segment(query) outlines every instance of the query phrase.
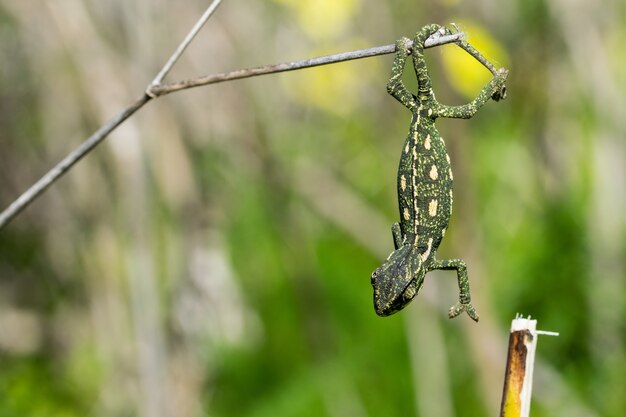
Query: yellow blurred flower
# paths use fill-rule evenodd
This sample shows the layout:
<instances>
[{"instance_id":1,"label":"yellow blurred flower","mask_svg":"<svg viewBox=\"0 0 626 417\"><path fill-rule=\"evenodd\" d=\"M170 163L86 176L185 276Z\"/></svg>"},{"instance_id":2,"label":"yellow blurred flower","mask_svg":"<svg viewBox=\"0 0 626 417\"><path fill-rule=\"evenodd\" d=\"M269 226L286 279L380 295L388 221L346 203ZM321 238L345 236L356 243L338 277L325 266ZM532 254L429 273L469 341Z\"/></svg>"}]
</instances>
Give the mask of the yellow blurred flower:
<instances>
[{"instance_id":1,"label":"yellow blurred flower","mask_svg":"<svg viewBox=\"0 0 626 417\"><path fill-rule=\"evenodd\" d=\"M380 74L380 63L375 59L365 59L361 60L344 62L321 66L297 72L283 78L286 91L295 101L316 106L328 112L341 115L351 113L355 105L361 96L360 87L364 84L370 83ZM348 44L333 46L332 52L327 48L312 51L311 56L320 56L335 52L340 52L364 48L365 40L353 40ZM380 91L385 92L382 86Z\"/></svg>"},{"instance_id":2,"label":"yellow blurred flower","mask_svg":"<svg viewBox=\"0 0 626 417\"><path fill-rule=\"evenodd\" d=\"M375 70L371 63L361 61L357 63L340 63L323 66L300 72L284 78L285 87L294 100L304 103L313 105L331 113L342 114L349 113L358 99L360 83L369 82ZM365 47L365 43L351 38L347 46L345 39L341 39L341 35L349 32L349 26L360 4L360 0L273 0L291 9L298 27L312 40L321 47L311 52L310 56L317 56ZM322 45L333 45L331 49Z\"/></svg>"},{"instance_id":3,"label":"yellow blurred flower","mask_svg":"<svg viewBox=\"0 0 626 417\"><path fill-rule=\"evenodd\" d=\"M330 39L338 35L346 28L353 16L359 4L359 0L274 0L277 2L291 7L294 11L298 25L310 38L319 40Z\"/></svg>"},{"instance_id":4,"label":"yellow blurred flower","mask_svg":"<svg viewBox=\"0 0 626 417\"><path fill-rule=\"evenodd\" d=\"M460 48L453 46L443 47L442 57L443 67L446 74L453 89L464 97L473 99L484 86L492 77L489 71L471 56ZM498 68L503 67L508 67L509 58L501 44L479 25L469 21L459 22L459 28L466 34L468 43L470 43Z\"/></svg>"}]
</instances>

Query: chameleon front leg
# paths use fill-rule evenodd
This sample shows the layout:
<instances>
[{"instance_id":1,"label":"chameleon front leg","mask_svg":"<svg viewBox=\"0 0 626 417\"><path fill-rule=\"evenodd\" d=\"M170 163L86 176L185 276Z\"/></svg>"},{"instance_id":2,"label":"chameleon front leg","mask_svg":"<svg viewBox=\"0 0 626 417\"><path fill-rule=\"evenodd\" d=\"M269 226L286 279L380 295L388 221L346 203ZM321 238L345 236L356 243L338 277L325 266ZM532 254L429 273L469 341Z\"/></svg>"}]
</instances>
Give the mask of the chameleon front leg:
<instances>
[{"instance_id":1,"label":"chameleon front leg","mask_svg":"<svg viewBox=\"0 0 626 417\"><path fill-rule=\"evenodd\" d=\"M394 222L392 226L392 233L394 244L396 250L400 248L401 247L403 243L403 239L401 230L400 226L398 222Z\"/></svg>"},{"instance_id":2,"label":"chameleon front leg","mask_svg":"<svg viewBox=\"0 0 626 417\"><path fill-rule=\"evenodd\" d=\"M504 85L508 75L508 71L502 68L497 71L495 76L481 91L477 97L471 102L467 104L459 106L450 106L441 104L437 102L434 106L434 115L438 117L457 118L469 119L491 98L497 101L501 98L504 98Z\"/></svg>"},{"instance_id":3,"label":"chameleon front leg","mask_svg":"<svg viewBox=\"0 0 626 417\"><path fill-rule=\"evenodd\" d=\"M464 261L459 259L453 259L451 260L435 260L429 270L434 270L438 269L443 270L456 270L459 288L459 301L455 305L451 307L448 313L449 317L453 318L465 311L476 323L479 319L478 315L471 303L471 299L469 281L467 273L467 267Z\"/></svg>"},{"instance_id":4,"label":"chameleon front leg","mask_svg":"<svg viewBox=\"0 0 626 417\"><path fill-rule=\"evenodd\" d=\"M451 33L445 28L436 24L431 24L424 27L414 35L412 54L414 68L418 82L418 95L422 100L432 96L432 85L428 73L427 67L424 56L424 44L427 39L437 31L442 30L447 34Z\"/></svg>"},{"instance_id":5,"label":"chameleon front leg","mask_svg":"<svg viewBox=\"0 0 626 417\"><path fill-rule=\"evenodd\" d=\"M387 86L387 92L406 107L412 110L417 106L415 98L411 92L407 89L402 80L402 76L406 60L409 55L409 48L410 40L407 38L402 38L396 41L396 55L393 63L390 77Z\"/></svg>"},{"instance_id":6,"label":"chameleon front leg","mask_svg":"<svg viewBox=\"0 0 626 417\"><path fill-rule=\"evenodd\" d=\"M465 41L461 40L456 43L457 45L477 60L491 72L494 76L505 69L496 70L495 66L491 63L476 49L472 45ZM491 97L494 101L498 101L506 98L506 89L504 85L502 85L502 88L494 93Z\"/></svg>"}]
</instances>

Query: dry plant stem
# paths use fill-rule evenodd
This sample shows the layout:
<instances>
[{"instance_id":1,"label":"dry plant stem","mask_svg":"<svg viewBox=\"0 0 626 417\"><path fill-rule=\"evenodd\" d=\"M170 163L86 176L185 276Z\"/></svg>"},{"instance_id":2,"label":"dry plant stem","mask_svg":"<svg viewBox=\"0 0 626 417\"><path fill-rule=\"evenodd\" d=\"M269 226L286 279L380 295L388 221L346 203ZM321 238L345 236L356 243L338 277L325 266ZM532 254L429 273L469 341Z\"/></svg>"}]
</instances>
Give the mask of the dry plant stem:
<instances>
[{"instance_id":1,"label":"dry plant stem","mask_svg":"<svg viewBox=\"0 0 626 417\"><path fill-rule=\"evenodd\" d=\"M181 90L223 82L252 77L260 75L283 72L340 62L393 53L395 52L395 44L388 45L353 51L329 55L297 61L237 70L229 72L214 74L187 80L171 83L151 86L148 90L148 94L154 97L158 97ZM450 43L458 43L463 37L464 33L454 33L456 34L442 36L435 38L429 38L425 43L425 48L430 48Z\"/></svg>"},{"instance_id":2,"label":"dry plant stem","mask_svg":"<svg viewBox=\"0 0 626 417\"><path fill-rule=\"evenodd\" d=\"M217 74L170 84L150 85L144 94L132 104L115 116L60 162L20 196L6 209L0 214L0 229L25 208L83 157L94 148L124 121L142 107L153 98L184 89L260 75L293 70L386 54L395 53L395 44L383 46L280 64L233 71L228 73ZM464 33L460 32L449 35L444 35L428 38L424 47L429 48L450 43L455 43L473 56L494 73L495 69L481 54L463 40ZM178 59L188 44L215 9L221 0L215 0L187 36L154 81L165 76Z\"/></svg>"},{"instance_id":3,"label":"dry plant stem","mask_svg":"<svg viewBox=\"0 0 626 417\"><path fill-rule=\"evenodd\" d=\"M490 71L494 76L497 74L497 70L494 65L489 62L482 54L471 45L467 42L463 40L457 41L456 45L460 47L466 51L466 52L472 56Z\"/></svg>"},{"instance_id":4,"label":"dry plant stem","mask_svg":"<svg viewBox=\"0 0 626 417\"><path fill-rule=\"evenodd\" d=\"M200 30L212 15L219 5L222 0L214 0L210 5L185 38L152 82L151 85L156 85L161 84L163 80L178 60L182 54L195 37Z\"/></svg>"},{"instance_id":5,"label":"dry plant stem","mask_svg":"<svg viewBox=\"0 0 626 417\"><path fill-rule=\"evenodd\" d=\"M140 98L119 113L99 129L40 179L21 195L6 209L0 214L0 229L4 227L8 222L25 208L84 156L94 148L122 123L149 101L153 98L148 93L144 93ZM184 51L217 8L222 0L214 0L192 28L187 35L155 78L151 84L159 84L179 59Z\"/></svg>"},{"instance_id":6,"label":"dry plant stem","mask_svg":"<svg viewBox=\"0 0 626 417\"><path fill-rule=\"evenodd\" d=\"M526 319L518 315L511 323L511 329L505 374L505 383L503 389L500 417L528 417L530 412L535 357L538 335L544 335L559 336L558 332L542 331L536 329L537 320L531 320L530 316Z\"/></svg>"},{"instance_id":7,"label":"dry plant stem","mask_svg":"<svg viewBox=\"0 0 626 417\"><path fill-rule=\"evenodd\" d=\"M133 103L110 120L93 134L34 184L8 207L0 215L0 229L20 212L83 157L95 147L123 122L127 119L152 98L143 93L142 96Z\"/></svg>"}]
</instances>

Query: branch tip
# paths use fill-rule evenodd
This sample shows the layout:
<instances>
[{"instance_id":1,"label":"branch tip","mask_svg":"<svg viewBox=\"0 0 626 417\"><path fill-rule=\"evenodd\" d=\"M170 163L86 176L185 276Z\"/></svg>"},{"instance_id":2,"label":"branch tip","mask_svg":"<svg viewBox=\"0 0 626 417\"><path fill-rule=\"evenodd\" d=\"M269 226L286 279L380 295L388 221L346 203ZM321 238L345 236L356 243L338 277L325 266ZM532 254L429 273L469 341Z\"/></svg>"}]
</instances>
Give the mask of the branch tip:
<instances>
[{"instance_id":1,"label":"branch tip","mask_svg":"<svg viewBox=\"0 0 626 417\"><path fill-rule=\"evenodd\" d=\"M229 72L209 75L187 80L164 84L162 82L165 77L201 28L213 13L222 0L214 0L158 74L146 89L140 98L119 113L87 139L14 201L10 206L0 213L0 229L34 200L84 156L103 140L120 124L138 110L146 103L163 95L182 90L211 84L268 74L289 71L374 56L395 53L395 44L387 45L284 63L237 70ZM458 32L447 34L438 32L427 39L424 44L425 49L450 43L454 43L466 51L485 66L495 75L497 71L493 65L465 40L465 34L453 23L452 25Z\"/></svg>"}]
</instances>

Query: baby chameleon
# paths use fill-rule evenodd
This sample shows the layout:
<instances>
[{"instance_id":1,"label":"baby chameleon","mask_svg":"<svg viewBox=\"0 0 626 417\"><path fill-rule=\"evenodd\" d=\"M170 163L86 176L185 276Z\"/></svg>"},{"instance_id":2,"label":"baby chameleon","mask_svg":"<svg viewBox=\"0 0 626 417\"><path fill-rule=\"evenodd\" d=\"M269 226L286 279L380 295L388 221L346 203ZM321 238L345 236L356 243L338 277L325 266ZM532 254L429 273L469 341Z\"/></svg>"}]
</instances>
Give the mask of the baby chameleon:
<instances>
[{"instance_id":1,"label":"baby chameleon","mask_svg":"<svg viewBox=\"0 0 626 417\"><path fill-rule=\"evenodd\" d=\"M415 36L412 49L413 64L418 80L418 91L417 96L408 91L401 79L406 59L409 55L409 39L403 38L396 42L396 54L387 88L388 92L412 112L410 129L402 150L398 171L397 183L400 217L400 223L393 223L392 230L395 249L381 266L372 273L371 281L374 291L374 304L377 315L388 316L402 309L417 295L423 284L426 273L433 270L456 270L460 292L459 302L449 309L449 317L453 318L465 311L473 320L478 321L478 315L472 305L466 264L462 259L436 260L436 252L446 231L452 211L452 193L453 179L449 157L444 142L434 124L437 117L470 118L491 98L497 101L505 96L505 83L508 73L505 69L498 70L495 76L472 102L461 106L446 106L437 102L431 86L423 53L425 40L437 31L441 34L452 34L449 30L439 25L432 24L424 27ZM464 50L470 48L477 53L469 44L464 43Z\"/></svg>"}]
</instances>

